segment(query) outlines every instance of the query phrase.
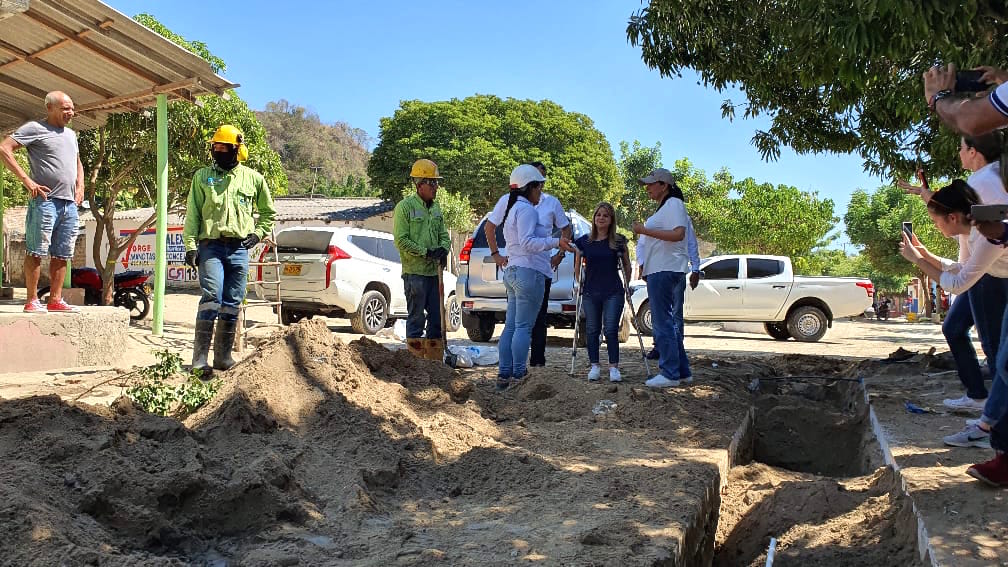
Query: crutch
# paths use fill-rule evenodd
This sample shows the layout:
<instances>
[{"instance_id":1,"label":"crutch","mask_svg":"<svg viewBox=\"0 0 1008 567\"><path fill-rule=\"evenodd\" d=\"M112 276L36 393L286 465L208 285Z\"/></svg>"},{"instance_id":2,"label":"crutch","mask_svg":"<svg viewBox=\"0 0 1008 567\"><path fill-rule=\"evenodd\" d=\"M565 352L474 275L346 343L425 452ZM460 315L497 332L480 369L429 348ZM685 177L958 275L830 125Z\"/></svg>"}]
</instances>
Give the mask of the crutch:
<instances>
[{"instance_id":1,"label":"crutch","mask_svg":"<svg viewBox=\"0 0 1008 567\"><path fill-rule=\"evenodd\" d=\"M623 274L623 278L625 282L624 291L624 296L633 321L634 330L638 340L642 357L648 376L651 376L650 366L647 358L639 324L638 315L633 307L630 292L630 284L629 274L626 273L622 259L618 263L618 269Z\"/></svg>"},{"instance_id":2,"label":"crutch","mask_svg":"<svg viewBox=\"0 0 1008 567\"><path fill-rule=\"evenodd\" d=\"M582 296L584 284L583 278L584 276L584 264L583 259L578 263L580 252L575 257L575 283L578 287L576 299L576 307L574 321L574 336L572 341L571 360L569 375L574 377L575 371L575 363L577 346L578 332L582 302Z\"/></svg>"}]
</instances>

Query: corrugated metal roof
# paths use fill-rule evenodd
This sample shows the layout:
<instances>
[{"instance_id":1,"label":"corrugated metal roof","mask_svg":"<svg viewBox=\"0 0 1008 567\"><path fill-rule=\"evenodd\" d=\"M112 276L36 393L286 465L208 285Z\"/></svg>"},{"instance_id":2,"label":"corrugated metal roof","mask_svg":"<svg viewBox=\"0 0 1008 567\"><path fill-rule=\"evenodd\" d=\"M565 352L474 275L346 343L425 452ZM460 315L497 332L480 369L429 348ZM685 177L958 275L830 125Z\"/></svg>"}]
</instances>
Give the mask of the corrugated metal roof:
<instances>
[{"instance_id":1,"label":"corrugated metal roof","mask_svg":"<svg viewBox=\"0 0 1008 567\"><path fill-rule=\"evenodd\" d=\"M26 121L44 117L43 98L48 91L59 90L66 92L74 101L78 114L72 125L77 129L87 129L100 125L108 113L132 111L155 104L156 94L165 93L171 98L188 98L205 93L221 93L236 86L215 73L207 62L103 3L96 0L28 0L26 11L0 17L0 133L7 133ZM4 6L17 3L7 1Z\"/></svg>"}]
</instances>

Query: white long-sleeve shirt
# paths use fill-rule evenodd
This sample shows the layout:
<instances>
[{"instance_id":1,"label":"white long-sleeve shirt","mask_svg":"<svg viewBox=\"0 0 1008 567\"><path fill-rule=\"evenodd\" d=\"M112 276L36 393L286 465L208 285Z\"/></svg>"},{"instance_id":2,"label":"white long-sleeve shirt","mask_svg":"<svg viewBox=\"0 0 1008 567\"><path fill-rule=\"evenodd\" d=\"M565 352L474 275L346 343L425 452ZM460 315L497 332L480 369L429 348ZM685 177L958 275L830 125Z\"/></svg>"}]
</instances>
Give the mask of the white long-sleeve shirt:
<instances>
[{"instance_id":1,"label":"white long-sleeve shirt","mask_svg":"<svg viewBox=\"0 0 1008 567\"><path fill-rule=\"evenodd\" d=\"M968 245L960 248L960 259L965 254L965 261L956 262L945 258L940 258L943 272L939 280L942 287L950 293L962 293L974 285L983 275L988 273L994 277L1003 278L1008 277L1008 248L991 243L974 228L972 228L968 240Z\"/></svg>"},{"instance_id":2,"label":"white long-sleeve shirt","mask_svg":"<svg viewBox=\"0 0 1008 567\"><path fill-rule=\"evenodd\" d=\"M539 213L527 199L519 196L504 222L503 231L507 246L508 267L513 266L530 268L544 274L548 278L552 276L553 271L550 265L550 256L542 253L557 247L560 239L548 236L546 229L540 222Z\"/></svg>"}]
</instances>

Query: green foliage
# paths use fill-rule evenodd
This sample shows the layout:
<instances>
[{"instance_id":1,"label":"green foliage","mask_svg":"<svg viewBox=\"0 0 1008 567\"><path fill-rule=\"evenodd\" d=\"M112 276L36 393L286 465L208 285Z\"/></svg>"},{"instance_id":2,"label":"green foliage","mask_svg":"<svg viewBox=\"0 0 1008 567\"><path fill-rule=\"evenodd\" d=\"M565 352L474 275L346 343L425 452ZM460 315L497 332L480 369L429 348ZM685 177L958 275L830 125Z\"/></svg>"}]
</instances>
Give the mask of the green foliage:
<instances>
[{"instance_id":1,"label":"green foliage","mask_svg":"<svg viewBox=\"0 0 1008 567\"><path fill-rule=\"evenodd\" d=\"M806 256L794 260L795 272L802 274L841 277L852 277L867 278L871 280L875 286L876 290L891 293L900 293L905 291L907 280L905 276L883 273L874 266L866 254L860 253L849 257L844 251L836 249L819 249Z\"/></svg>"},{"instance_id":2,"label":"green foliage","mask_svg":"<svg viewBox=\"0 0 1008 567\"><path fill-rule=\"evenodd\" d=\"M368 175L386 198L397 198L408 184L410 167L417 158L430 158L438 164L446 187L460 196L465 196L477 212L489 210L507 188L510 171L517 165L539 160L547 165L549 181L546 189L568 207L574 207L581 211L591 210L599 201L606 200L617 204L622 188L610 145L586 115L566 111L551 101L504 99L489 95L477 95L468 98L437 102L403 101L392 117L382 118L380 125L380 141L368 163Z\"/></svg>"},{"instance_id":3,"label":"green foliage","mask_svg":"<svg viewBox=\"0 0 1008 567\"><path fill-rule=\"evenodd\" d=\"M292 194L312 193L333 196L379 196L379 191L369 186L367 178L370 139L365 131L351 127L345 123L324 124L316 113L282 99L267 104L264 110L255 113L267 132L268 143L279 155L290 184Z\"/></svg>"},{"instance_id":4,"label":"green foliage","mask_svg":"<svg viewBox=\"0 0 1008 567\"><path fill-rule=\"evenodd\" d=\"M880 274L900 280L901 284L893 289L885 288L890 291L900 290L909 278L916 275L916 269L899 254L898 246L901 239L902 221L913 221L914 232L925 246L936 255L953 258L957 256L957 244L955 240L944 237L933 224L920 197L906 194L895 185L886 185L878 188L872 195L860 190L854 192L844 219L851 242L864 247L864 254ZM932 183L936 191L940 184Z\"/></svg>"},{"instance_id":5,"label":"green foliage","mask_svg":"<svg viewBox=\"0 0 1008 567\"><path fill-rule=\"evenodd\" d=\"M196 375L197 371L187 378L186 382L179 386L176 392L180 406L179 411L185 414L191 413L211 400L217 393L221 384L220 380L203 381L200 377Z\"/></svg>"},{"instance_id":6,"label":"green foliage","mask_svg":"<svg viewBox=\"0 0 1008 567\"><path fill-rule=\"evenodd\" d=\"M708 0L654 0L630 16L626 30L629 43L642 49L642 61L665 76L679 76L684 68L695 68L704 84L720 90L739 88L747 99L741 106L727 99L722 106L723 116L733 119L739 106L746 118L768 114L773 120L769 130L756 132L752 141L766 159L777 159L783 144L801 154L819 152L860 152L868 172L904 177L911 173L916 155L930 155L930 172L940 176L958 175L961 170L956 160L955 137L928 114L922 92L921 74L937 60L953 62L963 68L984 64L1003 65L1008 57L1008 6L1003 1L971 0L960 2L889 0L854 0L850 2L796 2L787 0L712 3Z\"/></svg>"},{"instance_id":7,"label":"green foliage","mask_svg":"<svg viewBox=\"0 0 1008 567\"><path fill-rule=\"evenodd\" d=\"M182 364L181 357L176 353L168 350L154 351L157 362L139 370L139 378L132 383L126 390L126 395L131 398L146 411L160 415L168 415L176 404L177 396L175 389L168 383L177 373L181 372Z\"/></svg>"},{"instance_id":8,"label":"green foliage","mask_svg":"<svg viewBox=\"0 0 1008 567\"><path fill-rule=\"evenodd\" d=\"M139 370L138 375L126 389L126 395L146 411L164 416L177 412L184 415L194 411L212 399L219 389L221 382L217 380L204 382L194 373L188 375L186 381L177 387L171 385L170 381L182 373L182 359L177 353L168 350L154 351L157 362Z\"/></svg>"},{"instance_id":9,"label":"green foliage","mask_svg":"<svg viewBox=\"0 0 1008 567\"><path fill-rule=\"evenodd\" d=\"M638 181L655 169L661 167L661 160L660 141L653 148L643 146L635 139L632 145L625 141L620 141L620 157L617 163L618 170L623 182L624 191L617 210L617 214L620 226L627 229L635 222L647 218L654 211L654 205Z\"/></svg>"},{"instance_id":10,"label":"green foliage","mask_svg":"<svg viewBox=\"0 0 1008 567\"><path fill-rule=\"evenodd\" d=\"M463 233L469 233L474 227L474 220L468 196L455 193L439 188L437 192L436 202L441 209L445 224L450 230ZM399 197L404 198L417 192L415 187L405 187Z\"/></svg>"},{"instance_id":11,"label":"green foliage","mask_svg":"<svg viewBox=\"0 0 1008 567\"><path fill-rule=\"evenodd\" d=\"M151 15L146 13L142 13L135 16L133 19L144 26L203 59L207 61L215 73L221 73L226 71L226 65L224 61L211 53L205 43L198 41L189 41L171 31L158 21Z\"/></svg>"},{"instance_id":12,"label":"green foliage","mask_svg":"<svg viewBox=\"0 0 1008 567\"><path fill-rule=\"evenodd\" d=\"M719 253L749 254L753 253L791 256L797 263L801 257L809 255L814 248L827 245L832 238L827 236L839 219L833 216L834 206L832 200L819 198L817 194L801 191L794 187L757 182L750 178L735 182L727 169L722 168L710 178L684 158L677 161L670 170L682 190L698 237L716 244ZM652 202L642 216L649 215L656 205ZM643 195L643 191L638 187L637 192Z\"/></svg>"},{"instance_id":13,"label":"green foliage","mask_svg":"<svg viewBox=\"0 0 1008 567\"><path fill-rule=\"evenodd\" d=\"M819 199L817 193L809 193L790 186L759 183L750 178L731 184L731 192L738 197L723 199L719 196L713 199L690 199L691 203L708 225L707 236L717 244L719 251L742 254L768 254L785 255L794 258L808 255L814 247L827 245L826 237L839 219L833 215L834 205L831 199Z\"/></svg>"},{"instance_id":14,"label":"green foliage","mask_svg":"<svg viewBox=\"0 0 1008 567\"><path fill-rule=\"evenodd\" d=\"M17 206L26 206L30 199L27 191L19 180L6 167L0 166L0 187L2 190L3 197L0 201L0 207L5 208ZM30 168L28 164L26 151L19 151L15 153L15 158L24 171L29 172Z\"/></svg>"}]
</instances>

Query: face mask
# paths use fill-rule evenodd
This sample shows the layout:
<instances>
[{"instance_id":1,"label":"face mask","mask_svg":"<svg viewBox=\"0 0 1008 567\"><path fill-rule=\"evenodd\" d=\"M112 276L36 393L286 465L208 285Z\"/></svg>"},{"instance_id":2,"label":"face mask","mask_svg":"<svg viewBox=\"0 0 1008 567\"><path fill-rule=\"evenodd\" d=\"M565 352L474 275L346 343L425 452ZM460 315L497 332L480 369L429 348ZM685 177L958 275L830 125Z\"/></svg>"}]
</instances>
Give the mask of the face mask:
<instances>
[{"instance_id":1,"label":"face mask","mask_svg":"<svg viewBox=\"0 0 1008 567\"><path fill-rule=\"evenodd\" d=\"M238 163L238 148L233 148L229 151L212 151L212 156L214 161L218 167L224 170L232 170Z\"/></svg>"}]
</instances>

